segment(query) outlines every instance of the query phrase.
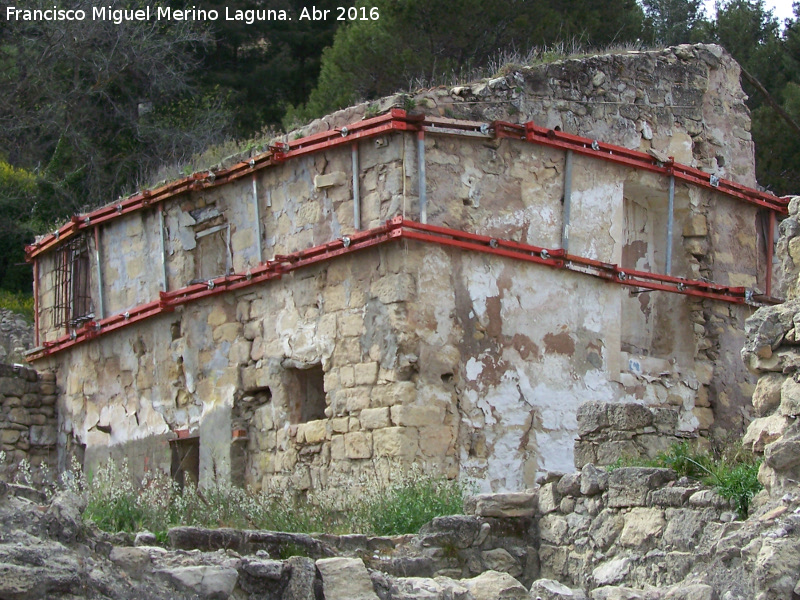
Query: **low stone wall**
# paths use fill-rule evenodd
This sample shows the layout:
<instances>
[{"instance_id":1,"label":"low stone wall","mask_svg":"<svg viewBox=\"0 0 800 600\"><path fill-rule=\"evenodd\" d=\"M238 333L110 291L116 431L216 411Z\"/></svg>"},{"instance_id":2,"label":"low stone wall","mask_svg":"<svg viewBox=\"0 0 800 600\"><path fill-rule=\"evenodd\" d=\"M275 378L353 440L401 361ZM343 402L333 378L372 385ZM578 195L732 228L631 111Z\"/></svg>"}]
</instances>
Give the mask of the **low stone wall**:
<instances>
[{"instance_id":1,"label":"low stone wall","mask_svg":"<svg viewBox=\"0 0 800 600\"><path fill-rule=\"evenodd\" d=\"M19 470L20 463L25 459L32 468L34 479L31 483L41 484L43 478L47 477L47 472L54 473L56 461L57 421L55 375L46 373L38 373L34 370L16 366L0 364L0 448L5 454L5 462L0 463L0 480L12 480Z\"/></svg>"},{"instance_id":2,"label":"low stone wall","mask_svg":"<svg viewBox=\"0 0 800 600\"><path fill-rule=\"evenodd\" d=\"M179 550L228 550L243 554L267 553L271 557L283 556L292 551L316 559L336 556L361 559L368 568L394 577L445 577L456 580L474 577L491 570L509 574L529 588L538 578L552 579L572 587L589 591L602 586L658 587L678 584L689 574L704 543L708 552L718 539L742 526L728 500L690 480L677 480L673 470L635 467L614 470L610 474L589 464L579 472L551 478L536 491L477 495L465 500L465 514L435 518L415 535L384 537L359 535L295 534L254 531L214 530L186 527L170 530L170 545Z\"/></svg>"},{"instance_id":3,"label":"low stone wall","mask_svg":"<svg viewBox=\"0 0 800 600\"><path fill-rule=\"evenodd\" d=\"M582 404L577 413L579 436L575 444L575 466L579 469L587 464L610 465L620 458L651 458L668 449L671 445L698 434L680 430L681 406L652 407L633 403L616 404L598 401L592 401Z\"/></svg>"}]
</instances>

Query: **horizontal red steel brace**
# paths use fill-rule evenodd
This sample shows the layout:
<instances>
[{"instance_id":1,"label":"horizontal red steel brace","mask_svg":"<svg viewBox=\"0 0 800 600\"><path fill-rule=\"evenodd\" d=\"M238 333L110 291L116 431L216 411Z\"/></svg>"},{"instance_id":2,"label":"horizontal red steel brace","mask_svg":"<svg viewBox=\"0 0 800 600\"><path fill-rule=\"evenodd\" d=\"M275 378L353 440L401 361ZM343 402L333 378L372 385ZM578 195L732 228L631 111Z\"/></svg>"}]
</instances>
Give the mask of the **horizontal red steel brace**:
<instances>
[{"instance_id":1,"label":"horizontal red steel brace","mask_svg":"<svg viewBox=\"0 0 800 600\"><path fill-rule=\"evenodd\" d=\"M286 152L272 151L215 172L200 172L152 190L144 190L116 203L110 204L84 215L74 217L54 234L49 234L35 244L26 247L27 259L31 259L61 243L82 229L97 225L190 191L219 186L263 168L277 164L288 159L349 143L355 140L393 131L420 130L424 125L478 131L485 123L412 115L401 109L393 109L388 113L347 126L347 135L342 137L343 129L318 133L288 143ZM720 180L718 185L710 184L710 175L700 170L676 163L662 164L648 154L570 134L540 127L531 122L521 125L496 120L491 125L495 137L517 139L573 151L597 158L666 175L673 174L678 179L776 211L786 215L788 201L726 180ZM591 148L594 142L598 150Z\"/></svg>"},{"instance_id":2,"label":"horizontal red steel brace","mask_svg":"<svg viewBox=\"0 0 800 600\"><path fill-rule=\"evenodd\" d=\"M712 294L715 299L736 299L743 302L746 294L746 287L731 287L666 275L622 268L616 265L578 256L566 254L562 249L548 249L506 240L500 240L490 237L437 226L404 221L402 237L456 246L525 260L571 270L569 264L576 264L597 270L593 273L581 271L586 274L592 274L627 285L633 285L677 293L698 294ZM439 236L423 236L414 230L439 234ZM546 256L556 260L542 259ZM534 260L529 259L534 255ZM637 282L632 284L628 281Z\"/></svg>"},{"instance_id":3,"label":"horizontal red steel brace","mask_svg":"<svg viewBox=\"0 0 800 600\"><path fill-rule=\"evenodd\" d=\"M582 257L565 254L562 249L549 249L432 225L428 225L406 220L399 216L387 221L384 226L352 234L345 243L343 238L318 246L280 257L251 269L249 273L240 273L213 279L213 288L206 283L195 284L167 293L161 291L159 300L138 306L125 313L116 314L96 323L89 323L71 335L66 335L53 342L46 342L43 347L32 352L25 357L32 361L159 314L173 311L175 307L195 300L279 278L283 273L397 239L406 239L432 243L491 254L585 274L627 286L663 291L739 304L747 301L745 288L721 286L704 282L620 268L616 265ZM760 296L754 296L770 303L779 300Z\"/></svg>"},{"instance_id":4,"label":"horizontal red steel brace","mask_svg":"<svg viewBox=\"0 0 800 600\"><path fill-rule=\"evenodd\" d=\"M463 240L453 237L447 238L428 234L412 230L403 230L401 238L429 242L492 254L496 255L559 268L563 268L563 260L545 259L535 254L518 252L499 247L495 247L485 246L474 242Z\"/></svg>"},{"instance_id":5,"label":"horizontal red steel brace","mask_svg":"<svg viewBox=\"0 0 800 600\"><path fill-rule=\"evenodd\" d=\"M699 169L673 162L664 164L648 154L622 147L574 135L537 126L531 121L525 124L527 134L526 139L530 142L570 150L589 156L666 175L672 174L678 179L721 193L736 197L745 201L786 214L788 214L787 203L781 198L755 190L728 180L720 179L717 185L711 185L711 175ZM511 124L503 123L502 126L506 128Z\"/></svg>"},{"instance_id":6,"label":"horizontal red steel brace","mask_svg":"<svg viewBox=\"0 0 800 600\"><path fill-rule=\"evenodd\" d=\"M214 172L199 172L155 189L141 191L127 198L100 208L85 215L76 216L54 233L46 236L38 242L26 247L26 253L29 260L53 248L82 229L94 226L155 204L183 193L219 186L269 166L273 166L287 159L349 143L355 140L379 135L392 131L416 130L421 127L422 117L408 115L403 109L392 109L389 113L348 126L348 135L343 137L340 132L333 131L316 134L288 143L290 150L286 153L268 152L254 158Z\"/></svg>"}]
</instances>

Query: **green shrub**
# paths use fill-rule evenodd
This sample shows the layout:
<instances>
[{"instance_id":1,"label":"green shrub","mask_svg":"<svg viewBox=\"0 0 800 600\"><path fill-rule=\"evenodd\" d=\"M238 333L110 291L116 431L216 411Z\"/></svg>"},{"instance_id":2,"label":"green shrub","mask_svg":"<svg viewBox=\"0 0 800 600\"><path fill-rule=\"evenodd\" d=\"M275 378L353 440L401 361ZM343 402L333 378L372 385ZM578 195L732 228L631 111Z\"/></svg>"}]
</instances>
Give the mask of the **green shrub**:
<instances>
[{"instance_id":1,"label":"green shrub","mask_svg":"<svg viewBox=\"0 0 800 600\"><path fill-rule=\"evenodd\" d=\"M673 469L678 475L698 480L711 487L724 498L734 501L739 517L743 519L747 518L751 499L763 488L756 477L762 460L745 451L740 443L727 444L713 455L699 451L686 442L673 444L668 451L659 454L652 459L621 457L605 469L610 472L621 467L632 466L649 466Z\"/></svg>"}]
</instances>

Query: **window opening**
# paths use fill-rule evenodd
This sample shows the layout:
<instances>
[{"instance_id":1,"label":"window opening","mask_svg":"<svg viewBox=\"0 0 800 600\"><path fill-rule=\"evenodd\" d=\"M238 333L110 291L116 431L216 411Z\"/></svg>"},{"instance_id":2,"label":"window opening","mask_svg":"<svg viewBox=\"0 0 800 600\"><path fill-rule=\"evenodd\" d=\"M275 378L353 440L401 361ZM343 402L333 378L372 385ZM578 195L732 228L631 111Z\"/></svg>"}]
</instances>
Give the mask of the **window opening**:
<instances>
[{"instance_id":1,"label":"window opening","mask_svg":"<svg viewBox=\"0 0 800 600\"><path fill-rule=\"evenodd\" d=\"M78 328L95 317L91 306L90 283L90 268L88 236L82 235L68 241L57 249L55 256L56 265L54 270L55 284L55 326L59 328Z\"/></svg>"},{"instance_id":2,"label":"window opening","mask_svg":"<svg viewBox=\"0 0 800 600\"><path fill-rule=\"evenodd\" d=\"M326 398L324 387L324 374L321 364L316 364L306 368L287 368L284 382L288 403L288 412L291 423L302 423L325 418Z\"/></svg>"},{"instance_id":3,"label":"window opening","mask_svg":"<svg viewBox=\"0 0 800 600\"><path fill-rule=\"evenodd\" d=\"M171 476L178 485L181 490L188 484L197 486L199 479L199 437L172 440L170 443L172 453L171 462Z\"/></svg>"}]
</instances>

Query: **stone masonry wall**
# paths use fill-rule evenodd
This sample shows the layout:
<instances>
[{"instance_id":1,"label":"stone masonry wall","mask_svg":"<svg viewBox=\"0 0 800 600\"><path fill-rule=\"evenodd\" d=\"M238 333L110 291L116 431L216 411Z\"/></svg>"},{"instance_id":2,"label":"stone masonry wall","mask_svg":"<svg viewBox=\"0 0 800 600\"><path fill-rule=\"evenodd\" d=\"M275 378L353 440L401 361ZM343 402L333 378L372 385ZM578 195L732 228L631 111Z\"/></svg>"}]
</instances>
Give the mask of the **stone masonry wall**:
<instances>
[{"instance_id":1,"label":"stone masonry wall","mask_svg":"<svg viewBox=\"0 0 800 600\"><path fill-rule=\"evenodd\" d=\"M17 472L20 462L26 460L32 469L35 476L41 478L48 472L52 475L56 470L56 440L58 417L56 413L56 396L55 375L47 373L38 373L32 369L0 364L0 450L5 453L5 462L0 464L0 479L11 481ZM38 484L51 482L33 481Z\"/></svg>"},{"instance_id":2,"label":"stone masonry wall","mask_svg":"<svg viewBox=\"0 0 800 600\"><path fill-rule=\"evenodd\" d=\"M144 535L133 549L131 534L105 535L112 560L126 570L135 564L138 570L166 573L203 594L204 590L187 575L205 564L210 581L221 565L228 569L227 593L254 599L267 595L278 600L305 600L311 596L297 595L293 579L315 578L325 599L416 600L486 599L597 600L785 600L791 597L799 578L796 498L763 507L747 521L739 521L729 502L713 492L664 468L621 468L608 473L587 463L580 472L544 478L538 489L515 493L481 494L466 499L463 514L436 518L414 535L388 536L305 534L180 527L169 530L169 550L147 547ZM193 556L192 563L169 558L176 549L181 556Z\"/></svg>"},{"instance_id":3,"label":"stone masonry wall","mask_svg":"<svg viewBox=\"0 0 800 600\"><path fill-rule=\"evenodd\" d=\"M352 490L416 463L449 477L470 477L486 492L532 488L539 472L571 470L579 405L588 401L674 407L676 436L740 427L753 385L741 362L724 360L743 342L739 325L752 309L661 292L643 293L596 278L484 254L406 240L346 255L250 287L203 299L80 344L38 362L36 367L58 373L61 445L85 445L87 466L126 456L133 470L180 468L189 452L199 481L228 480L253 486L285 485L299 492L332 487ZM415 100L421 111L482 120L501 118L522 122L547 115L546 125L670 157L748 183L753 159L737 66L719 47L695 46L657 52L602 56L528 68L472 86L424 91ZM122 314L141 303L155 301L162 286L160 237L163 218L167 288L171 290L233 272L245 275L261 261L354 233L351 147L339 147L304 156L218 187L188 193L102 225L99 234L103 294L99 295L96 264L89 269L95 314ZM430 223L551 248L560 245L565 153L519 141L425 133ZM574 159L570 252L629 268L663 272L667 179L578 155ZM765 273L755 207L683 185L676 186L673 275L753 287L763 285ZM402 132L357 142L362 227L373 227L398 214L419 219L416 136ZM45 343L65 334L54 325L54 253L40 260L40 327ZM299 133L358 121L370 108L364 105L333 114Z\"/></svg>"},{"instance_id":4,"label":"stone masonry wall","mask_svg":"<svg viewBox=\"0 0 800 600\"><path fill-rule=\"evenodd\" d=\"M800 268L800 197L796 197L789 203L789 216L781 222L777 256L780 261L786 286L788 302L760 309L746 322L747 342L741 353L743 361L759 377L752 400L754 414L743 441L746 448L765 457L759 473L759 480L773 496L796 492L800 474L800 363L800 304L798 297Z\"/></svg>"},{"instance_id":5,"label":"stone masonry wall","mask_svg":"<svg viewBox=\"0 0 800 600\"><path fill-rule=\"evenodd\" d=\"M681 431L679 426L680 408L673 403L658 407L629 403L615 404L591 401L581 405L577 415L579 437L575 443L575 467L579 469L589 463L600 465L610 465L618 459L654 458L659 453L668 450L670 446L687 438L696 438L697 433ZM707 434L708 430L702 430L700 434Z\"/></svg>"}]
</instances>

